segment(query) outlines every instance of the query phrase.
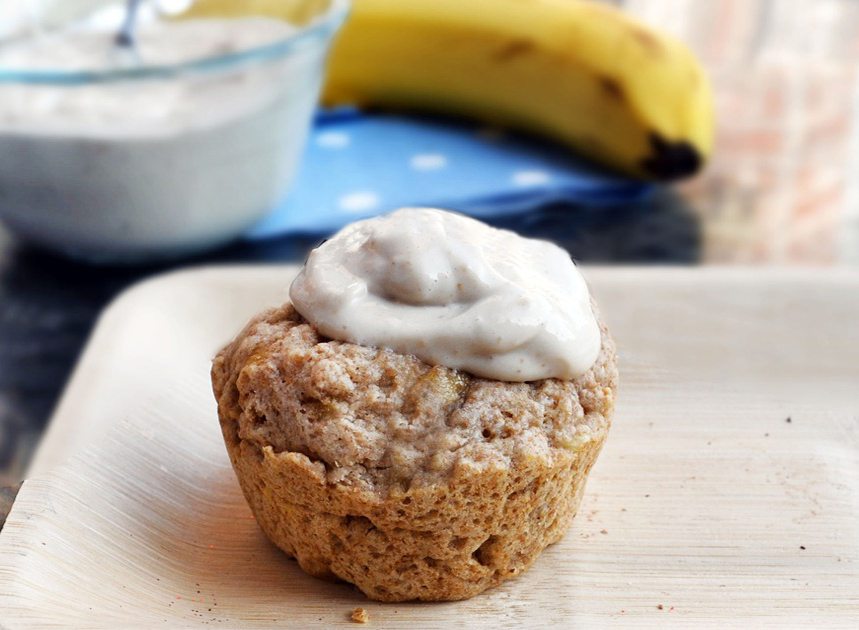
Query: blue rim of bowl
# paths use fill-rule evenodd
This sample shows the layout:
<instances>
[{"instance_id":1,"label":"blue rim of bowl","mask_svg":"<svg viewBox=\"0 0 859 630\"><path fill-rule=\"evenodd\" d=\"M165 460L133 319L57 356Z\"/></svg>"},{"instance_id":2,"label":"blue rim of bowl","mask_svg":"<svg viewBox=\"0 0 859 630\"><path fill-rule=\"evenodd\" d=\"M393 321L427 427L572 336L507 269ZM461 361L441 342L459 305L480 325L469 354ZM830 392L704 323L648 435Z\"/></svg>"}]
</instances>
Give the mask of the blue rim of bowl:
<instances>
[{"instance_id":1,"label":"blue rim of bowl","mask_svg":"<svg viewBox=\"0 0 859 630\"><path fill-rule=\"evenodd\" d=\"M145 65L134 67L93 71L17 70L0 67L0 85L11 83L41 85L80 85L106 83L131 80L163 79L192 74L200 74L240 67L247 64L267 61L280 58L290 53L304 48L315 42L324 41L333 36L348 16L351 0L332 0L328 9L307 26L300 27L298 31L284 39L268 44L226 54L166 65Z\"/></svg>"}]
</instances>

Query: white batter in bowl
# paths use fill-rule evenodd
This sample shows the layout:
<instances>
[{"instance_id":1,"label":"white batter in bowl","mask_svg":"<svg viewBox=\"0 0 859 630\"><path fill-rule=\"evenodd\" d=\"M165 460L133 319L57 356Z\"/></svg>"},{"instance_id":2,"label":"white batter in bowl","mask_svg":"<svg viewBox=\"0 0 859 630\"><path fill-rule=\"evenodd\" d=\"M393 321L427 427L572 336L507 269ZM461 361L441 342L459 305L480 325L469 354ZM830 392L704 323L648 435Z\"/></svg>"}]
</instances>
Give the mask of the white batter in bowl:
<instances>
[{"instance_id":1,"label":"white batter in bowl","mask_svg":"<svg viewBox=\"0 0 859 630\"><path fill-rule=\"evenodd\" d=\"M0 39L0 217L12 231L31 242L72 255L97 260L141 260L192 253L231 240L263 216L284 196L300 158L321 84L328 45L347 12L348 0L333 0L321 15L300 28L271 17L170 19L148 19L140 24L135 50L118 50L113 39L118 25L103 17L50 30Z\"/></svg>"}]
</instances>

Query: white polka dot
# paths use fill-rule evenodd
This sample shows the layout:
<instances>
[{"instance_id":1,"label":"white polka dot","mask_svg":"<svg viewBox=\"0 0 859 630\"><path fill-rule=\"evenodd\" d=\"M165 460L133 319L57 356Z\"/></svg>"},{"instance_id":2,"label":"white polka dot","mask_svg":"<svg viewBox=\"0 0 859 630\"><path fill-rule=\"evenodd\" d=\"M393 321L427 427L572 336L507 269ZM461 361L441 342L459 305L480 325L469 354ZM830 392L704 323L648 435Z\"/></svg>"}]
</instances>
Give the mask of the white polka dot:
<instances>
[{"instance_id":1,"label":"white polka dot","mask_svg":"<svg viewBox=\"0 0 859 630\"><path fill-rule=\"evenodd\" d=\"M316 138L316 143L319 147L331 149L340 149L349 146L351 140L350 139L349 135L339 132L322 132Z\"/></svg>"},{"instance_id":2,"label":"white polka dot","mask_svg":"<svg viewBox=\"0 0 859 630\"><path fill-rule=\"evenodd\" d=\"M378 206L380 201L379 197L375 193L368 191L357 191L339 197L338 204L339 208L347 212L356 213L371 210Z\"/></svg>"},{"instance_id":3,"label":"white polka dot","mask_svg":"<svg viewBox=\"0 0 859 630\"><path fill-rule=\"evenodd\" d=\"M550 175L544 171L534 170L516 171L512 176L512 180L515 185L524 187L541 185L547 183L550 179Z\"/></svg>"},{"instance_id":4,"label":"white polka dot","mask_svg":"<svg viewBox=\"0 0 859 630\"><path fill-rule=\"evenodd\" d=\"M443 169L447 164L447 160L444 155L438 154L427 153L425 154L417 154L411 157L410 162L410 167L415 170L420 171L429 171Z\"/></svg>"}]
</instances>

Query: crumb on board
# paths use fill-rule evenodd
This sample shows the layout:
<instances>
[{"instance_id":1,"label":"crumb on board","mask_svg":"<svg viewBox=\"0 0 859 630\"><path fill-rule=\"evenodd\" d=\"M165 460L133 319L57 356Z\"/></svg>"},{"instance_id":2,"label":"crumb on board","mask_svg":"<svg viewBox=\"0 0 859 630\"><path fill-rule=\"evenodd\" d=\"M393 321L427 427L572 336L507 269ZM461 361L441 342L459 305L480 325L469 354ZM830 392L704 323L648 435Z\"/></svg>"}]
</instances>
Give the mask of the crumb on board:
<instances>
[{"instance_id":1,"label":"crumb on board","mask_svg":"<svg viewBox=\"0 0 859 630\"><path fill-rule=\"evenodd\" d=\"M664 605L660 603L660 604L657 605L657 607L659 610L663 610L664 609Z\"/></svg>"},{"instance_id":2,"label":"crumb on board","mask_svg":"<svg viewBox=\"0 0 859 630\"><path fill-rule=\"evenodd\" d=\"M601 528L600 533L606 535L604 534L608 534L608 533L606 529L602 529Z\"/></svg>"},{"instance_id":3,"label":"crumb on board","mask_svg":"<svg viewBox=\"0 0 859 630\"><path fill-rule=\"evenodd\" d=\"M792 419L789 415L786 419L786 423L792 423Z\"/></svg>"},{"instance_id":4,"label":"crumb on board","mask_svg":"<svg viewBox=\"0 0 859 630\"><path fill-rule=\"evenodd\" d=\"M367 610L363 608L359 607L352 610L351 615L351 620L356 623L367 623L369 620L369 614Z\"/></svg>"}]
</instances>

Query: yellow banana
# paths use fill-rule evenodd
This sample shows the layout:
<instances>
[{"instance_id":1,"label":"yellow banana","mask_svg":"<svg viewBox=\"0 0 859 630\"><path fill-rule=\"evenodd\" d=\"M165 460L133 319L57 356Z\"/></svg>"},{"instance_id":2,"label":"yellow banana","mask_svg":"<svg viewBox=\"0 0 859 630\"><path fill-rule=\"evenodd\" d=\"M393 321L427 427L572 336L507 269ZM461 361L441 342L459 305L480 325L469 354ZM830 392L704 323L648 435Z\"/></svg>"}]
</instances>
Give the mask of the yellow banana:
<instances>
[{"instance_id":1,"label":"yellow banana","mask_svg":"<svg viewBox=\"0 0 859 630\"><path fill-rule=\"evenodd\" d=\"M305 24L324 11L330 6L332 0L196 0L180 17L184 18L197 17L221 17L268 16L276 17L297 25Z\"/></svg>"},{"instance_id":2,"label":"yellow banana","mask_svg":"<svg viewBox=\"0 0 859 630\"><path fill-rule=\"evenodd\" d=\"M568 144L578 152L632 176L662 181L695 174L710 153L713 140L713 110L709 81L693 55L684 45L643 25L610 6L582 0L353 0L352 13L332 49L323 96L324 104L408 108L454 114L532 131ZM272 14L289 1L255 0L256 5L265 4Z\"/></svg>"}]
</instances>

